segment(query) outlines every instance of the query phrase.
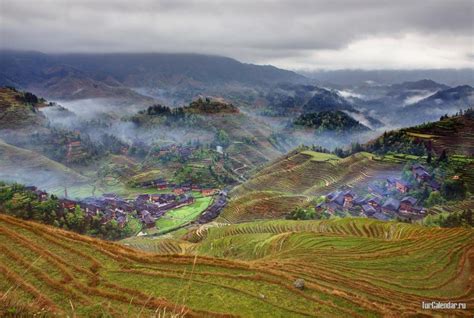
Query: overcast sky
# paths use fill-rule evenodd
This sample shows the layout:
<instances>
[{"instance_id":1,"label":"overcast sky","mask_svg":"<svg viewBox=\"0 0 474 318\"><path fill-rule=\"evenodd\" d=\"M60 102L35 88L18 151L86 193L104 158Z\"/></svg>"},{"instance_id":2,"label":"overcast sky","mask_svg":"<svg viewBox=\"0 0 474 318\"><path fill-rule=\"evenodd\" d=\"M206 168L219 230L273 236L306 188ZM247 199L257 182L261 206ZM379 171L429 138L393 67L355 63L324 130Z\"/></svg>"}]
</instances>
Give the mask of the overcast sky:
<instances>
[{"instance_id":1,"label":"overcast sky","mask_svg":"<svg viewBox=\"0 0 474 318\"><path fill-rule=\"evenodd\" d=\"M241 61L262 64L269 64L292 69L338 69L351 68L374 69L451 68L474 67L474 1L468 0L246 0L52 0L0 0L1 48L32 50L47 52L188 52L214 54L233 57Z\"/></svg>"}]
</instances>

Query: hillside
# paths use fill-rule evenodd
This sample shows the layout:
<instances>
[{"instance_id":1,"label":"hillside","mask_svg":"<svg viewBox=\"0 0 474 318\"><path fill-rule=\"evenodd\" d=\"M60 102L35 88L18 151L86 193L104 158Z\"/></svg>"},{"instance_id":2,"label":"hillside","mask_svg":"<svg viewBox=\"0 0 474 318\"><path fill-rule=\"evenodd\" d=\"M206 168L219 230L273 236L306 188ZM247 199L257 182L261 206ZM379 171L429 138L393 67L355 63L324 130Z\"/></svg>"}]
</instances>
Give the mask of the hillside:
<instances>
[{"instance_id":1,"label":"hillside","mask_svg":"<svg viewBox=\"0 0 474 318\"><path fill-rule=\"evenodd\" d=\"M407 315L430 314L419 306L422 301L440 300L466 302L469 309L474 304L469 283L472 279L473 243L473 231L459 228L450 230L430 229L406 224L386 223L360 219L318 222L277 222L253 223L209 229L196 234L189 241L155 240L157 245L163 244L162 255L142 252L123 246L0 215L0 274L4 279L0 280L1 301L0 314L13 311L26 316L42 308L51 313L80 317L102 315L120 316L124 314L146 316L180 313L179 317L280 316L303 317L375 317L393 315L402 312ZM468 311L455 310L448 313L468 317ZM293 286L297 279L304 279L302 290ZM179 244L186 244L188 248L177 248Z\"/></svg>"},{"instance_id":2,"label":"hillside","mask_svg":"<svg viewBox=\"0 0 474 318\"><path fill-rule=\"evenodd\" d=\"M305 206L316 196L324 195L343 186L363 186L374 180L398 174L401 166L396 163L377 161L368 153L358 153L347 158L341 159L334 155L304 150L296 150L272 162L259 171L246 182L236 187L230 192L231 200L217 220L227 223L231 223L257 219L265 219L282 218L296 206Z\"/></svg>"},{"instance_id":3,"label":"hillside","mask_svg":"<svg viewBox=\"0 0 474 318\"><path fill-rule=\"evenodd\" d=\"M390 151L396 151L402 148L411 147L418 144L426 145L427 148L431 148L438 156L445 150L450 154L474 156L474 117L472 109L450 117L445 115L439 120L421 125L388 132L382 136L368 143L367 151L383 152Z\"/></svg>"},{"instance_id":4,"label":"hillside","mask_svg":"<svg viewBox=\"0 0 474 318\"><path fill-rule=\"evenodd\" d=\"M296 127L300 126L314 129L318 132L324 132L329 131L334 132L345 133L366 131L371 130L345 113L341 111L323 111L321 112L304 114L299 116L293 123Z\"/></svg>"},{"instance_id":5,"label":"hillside","mask_svg":"<svg viewBox=\"0 0 474 318\"><path fill-rule=\"evenodd\" d=\"M239 109L233 105L225 102L208 98L203 99L199 97L199 99L190 103L189 106L185 107L185 111L190 113L203 114L212 114L233 113L238 113Z\"/></svg>"},{"instance_id":6,"label":"hillside","mask_svg":"<svg viewBox=\"0 0 474 318\"><path fill-rule=\"evenodd\" d=\"M64 186L71 186L85 183L87 179L69 168L57 162L53 161L38 153L13 146L4 142L0 138L0 180L12 180L30 185L34 185L46 189L53 189L58 188L63 189Z\"/></svg>"},{"instance_id":7,"label":"hillside","mask_svg":"<svg viewBox=\"0 0 474 318\"><path fill-rule=\"evenodd\" d=\"M57 96L63 98L80 98L103 97L133 97L143 101L145 97L136 93L132 90L140 87L140 91L150 91L154 97L163 97L161 92L154 91L158 86L161 90L168 89L174 92L173 98L183 97L187 100L203 91L217 87L235 86L234 88L249 86L265 86L280 82L305 81L304 77L293 72L284 70L271 66L264 66L242 63L230 58L216 56L193 54L161 54L157 53L103 54L60 54L50 55L37 52L7 51L0 51L0 85L12 85L26 89L30 89L46 96Z\"/></svg>"},{"instance_id":8,"label":"hillside","mask_svg":"<svg viewBox=\"0 0 474 318\"><path fill-rule=\"evenodd\" d=\"M440 115L451 114L460 110L461 109L466 109L472 106L474 102L474 88L468 85L463 85L439 91L413 104L406 106L403 110L408 116L415 115L422 118L426 121L436 120Z\"/></svg>"},{"instance_id":9,"label":"hillside","mask_svg":"<svg viewBox=\"0 0 474 318\"><path fill-rule=\"evenodd\" d=\"M0 87L0 129L7 129L9 128L14 129L22 127L26 127L30 128L44 124L46 120L43 114L38 111L38 107L46 107L44 100L40 100L34 95L30 93L19 92L10 88Z\"/></svg>"}]
</instances>

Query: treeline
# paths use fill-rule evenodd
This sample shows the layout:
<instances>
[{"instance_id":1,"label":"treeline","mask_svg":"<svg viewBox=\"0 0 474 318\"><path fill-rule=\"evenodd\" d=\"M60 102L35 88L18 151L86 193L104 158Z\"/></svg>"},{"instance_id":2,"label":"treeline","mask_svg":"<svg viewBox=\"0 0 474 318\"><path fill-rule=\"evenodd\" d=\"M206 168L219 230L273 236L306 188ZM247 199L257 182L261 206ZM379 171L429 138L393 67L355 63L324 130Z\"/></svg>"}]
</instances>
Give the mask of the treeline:
<instances>
[{"instance_id":1,"label":"treeline","mask_svg":"<svg viewBox=\"0 0 474 318\"><path fill-rule=\"evenodd\" d=\"M45 199L40 199L37 193L26 188L22 185L16 184L7 184L0 181L0 213L11 215L23 219L36 221L67 230L73 231L78 233L110 240L117 240L134 234L135 231L128 222L122 229L114 219L104 224L100 216L96 216L90 217L77 205L73 211L69 211L61 207L60 201L55 195L50 195Z\"/></svg>"},{"instance_id":2,"label":"treeline","mask_svg":"<svg viewBox=\"0 0 474 318\"><path fill-rule=\"evenodd\" d=\"M293 125L306 127L313 128L320 132L328 131L344 133L344 132L365 131L369 129L345 113L341 111L320 111L322 112L310 113L301 115L293 121Z\"/></svg>"},{"instance_id":3,"label":"treeline","mask_svg":"<svg viewBox=\"0 0 474 318\"><path fill-rule=\"evenodd\" d=\"M427 226L454 227L474 227L474 222L472 209L465 209L467 210L455 212L447 214L448 213L443 213L435 215L429 215L423 220L423 224Z\"/></svg>"}]
</instances>

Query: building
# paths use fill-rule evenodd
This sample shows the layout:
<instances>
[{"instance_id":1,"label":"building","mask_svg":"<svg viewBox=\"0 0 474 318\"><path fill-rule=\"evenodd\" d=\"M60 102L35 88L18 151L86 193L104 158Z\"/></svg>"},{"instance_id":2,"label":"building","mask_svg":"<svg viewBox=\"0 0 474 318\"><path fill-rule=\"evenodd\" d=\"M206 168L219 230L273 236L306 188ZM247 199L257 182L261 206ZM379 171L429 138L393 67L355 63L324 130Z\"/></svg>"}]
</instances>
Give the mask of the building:
<instances>
[{"instance_id":1,"label":"building","mask_svg":"<svg viewBox=\"0 0 474 318\"><path fill-rule=\"evenodd\" d=\"M423 166L419 164L416 164L412 166L412 173L415 178L418 182L425 182L431 179L431 176Z\"/></svg>"},{"instance_id":2,"label":"building","mask_svg":"<svg viewBox=\"0 0 474 318\"><path fill-rule=\"evenodd\" d=\"M390 214L397 213L400 207L400 201L396 199L392 198L389 198L382 206L382 212Z\"/></svg>"},{"instance_id":3,"label":"building","mask_svg":"<svg viewBox=\"0 0 474 318\"><path fill-rule=\"evenodd\" d=\"M416 202L417 204L417 199L413 197L409 196L405 196L407 197L402 198L400 202L400 206L399 208L400 212L413 212L413 207L414 209Z\"/></svg>"},{"instance_id":4,"label":"building","mask_svg":"<svg viewBox=\"0 0 474 318\"><path fill-rule=\"evenodd\" d=\"M361 206L363 213L367 216L371 216L377 212L372 206L368 204L365 204Z\"/></svg>"},{"instance_id":5,"label":"building","mask_svg":"<svg viewBox=\"0 0 474 318\"><path fill-rule=\"evenodd\" d=\"M74 211L75 208L77 203L75 201L67 199L60 199L59 201L60 207L66 210L70 211Z\"/></svg>"},{"instance_id":6,"label":"building","mask_svg":"<svg viewBox=\"0 0 474 318\"><path fill-rule=\"evenodd\" d=\"M390 217L382 213L378 212L374 213L371 217L378 220L383 221L389 221L390 219Z\"/></svg>"},{"instance_id":7,"label":"building","mask_svg":"<svg viewBox=\"0 0 474 318\"><path fill-rule=\"evenodd\" d=\"M210 196L214 195L217 191L216 189L202 189L201 192L202 195L205 196Z\"/></svg>"},{"instance_id":8,"label":"building","mask_svg":"<svg viewBox=\"0 0 474 318\"><path fill-rule=\"evenodd\" d=\"M174 194L177 195L181 195L185 193L185 191L181 188L175 188L173 191Z\"/></svg>"},{"instance_id":9,"label":"building","mask_svg":"<svg viewBox=\"0 0 474 318\"><path fill-rule=\"evenodd\" d=\"M353 205L353 201L355 197L355 194L350 190L349 190L345 192L344 191L343 196L344 200L343 207L346 208L351 208Z\"/></svg>"},{"instance_id":10,"label":"building","mask_svg":"<svg viewBox=\"0 0 474 318\"><path fill-rule=\"evenodd\" d=\"M380 198L378 197L372 197L367 200L367 204L371 206L376 210L379 210L381 206L381 202L382 202Z\"/></svg>"},{"instance_id":11,"label":"building","mask_svg":"<svg viewBox=\"0 0 474 318\"><path fill-rule=\"evenodd\" d=\"M152 216L150 212L148 210L145 210L141 211L141 220L147 228L151 228L155 226L155 220Z\"/></svg>"},{"instance_id":12,"label":"building","mask_svg":"<svg viewBox=\"0 0 474 318\"><path fill-rule=\"evenodd\" d=\"M397 179L396 182L396 189L401 193L405 193L409 192L410 188L410 185L406 182L400 179Z\"/></svg>"}]
</instances>

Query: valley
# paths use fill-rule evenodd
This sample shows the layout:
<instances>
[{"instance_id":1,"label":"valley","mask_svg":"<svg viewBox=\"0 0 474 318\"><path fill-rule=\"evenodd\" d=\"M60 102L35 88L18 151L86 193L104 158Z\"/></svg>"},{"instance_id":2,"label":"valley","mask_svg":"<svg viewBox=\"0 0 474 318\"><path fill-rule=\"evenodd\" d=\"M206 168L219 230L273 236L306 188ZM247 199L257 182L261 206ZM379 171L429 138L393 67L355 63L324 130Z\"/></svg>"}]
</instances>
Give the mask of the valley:
<instances>
[{"instance_id":1,"label":"valley","mask_svg":"<svg viewBox=\"0 0 474 318\"><path fill-rule=\"evenodd\" d=\"M317 81L294 72L274 67L242 63L230 58L195 54L48 54L7 51L0 54L0 277L0 315L26 316L119 317L364 317L452 315L470 317L470 310L426 310L421 302L448 301L474 306L473 281L474 244L474 146L473 88L467 85L449 85L422 78L379 83L367 81L346 84Z\"/></svg>"}]
</instances>

